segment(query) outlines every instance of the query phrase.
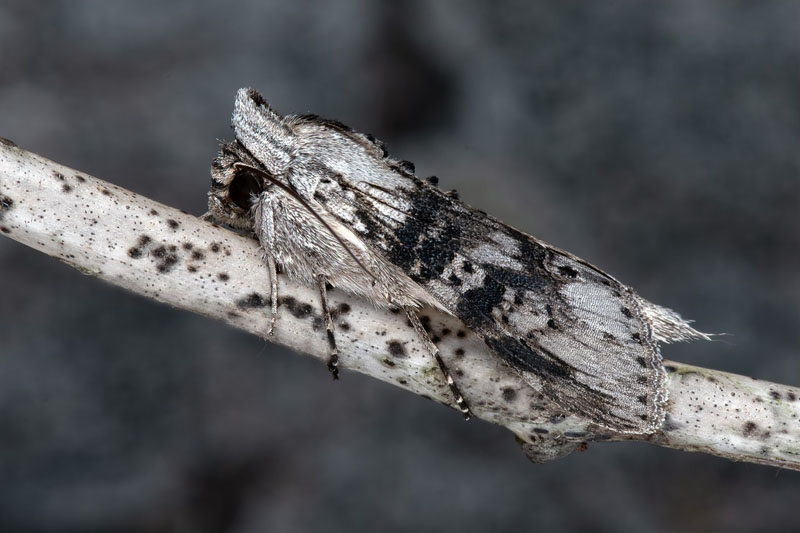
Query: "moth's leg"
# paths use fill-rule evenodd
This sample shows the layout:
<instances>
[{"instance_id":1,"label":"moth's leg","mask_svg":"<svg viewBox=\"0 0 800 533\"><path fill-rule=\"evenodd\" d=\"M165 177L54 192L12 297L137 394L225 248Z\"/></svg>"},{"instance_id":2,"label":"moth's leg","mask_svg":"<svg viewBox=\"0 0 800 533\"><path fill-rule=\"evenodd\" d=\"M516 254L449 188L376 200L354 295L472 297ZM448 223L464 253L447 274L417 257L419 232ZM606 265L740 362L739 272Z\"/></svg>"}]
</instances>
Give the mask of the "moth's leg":
<instances>
[{"instance_id":1,"label":"moth's leg","mask_svg":"<svg viewBox=\"0 0 800 533\"><path fill-rule=\"evenodd\" d=\"M338 380L339 370L338 366L339 362L338 355L338 351L335 339L333 321L329 309L327 297L326 280L324 276L320 275L316 277L321 300L322 313L326 327L329 350L328 369L332 375L334 380Z\"/></svg>"},{"instance_id":2,"label":"moth's leg","mask_svg":"<svg viewBox=\"0 0 800 533\"><path fill-rule=\"evenodd\" d=\"M404 309L412 325L430 353L435 359L455 399L456 405L466 420L470 419L472 414L468 405L445 364L440 355L440 351L430 338L415 311L411 308L406 307Z\"/></svg>"},{"instance_id":3,"label":"moth's leg","mask_svg":"<svg viewBox=\"0 0 800 533\"><path fill-rule=\"evenodd\" d=\"M271 315L268 330L268 335L273 336L274 328L277 316L278 302L278 293L277 270L275 261L271 254L267 254L267 258L271 287L270 295L271 299Z\"/></svg>"},{"instance_id":4,"label":"moth's leg","mask_svg":"<svg viewBox=\"0 0 800 533\"><path fill-rule=\"evenodd\" d=\"M253 214L255 223L254 231L261 245L261 250L269 271L270 283L271 314L267 334L272 337L277 317L278 297L277 265L274 256L276 249L276 222L274 200L274 195L265 190L259 197L253 207Z\"/></svg>"}]
</instances>

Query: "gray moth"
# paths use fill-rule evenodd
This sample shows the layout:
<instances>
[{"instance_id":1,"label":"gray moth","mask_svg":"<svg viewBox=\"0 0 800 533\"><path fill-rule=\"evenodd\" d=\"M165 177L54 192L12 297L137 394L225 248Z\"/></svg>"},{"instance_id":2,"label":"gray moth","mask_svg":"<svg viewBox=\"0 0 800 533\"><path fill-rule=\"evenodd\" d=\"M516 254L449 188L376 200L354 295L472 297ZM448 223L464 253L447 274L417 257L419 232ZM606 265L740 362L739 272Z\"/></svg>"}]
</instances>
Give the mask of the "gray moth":
<instances>
[{"instance_id":1,"label":"gray moth","mask_svg":"<svg viewBox=\"0 0 800 533\"><path fill-rule=\"evenodd\" d=\"M456 195L439 190L434 179L417 179L412 163L389 158L383 143L337 122L314 115L280 115L253 89L238 90L232 122L236 140L223 144L212 166L209 215L227 225L252 231L259 240L271 279L272 325L277 312L278 292L276 272L279 266L290 278L318 287L330 349L329 370L338 376L338 360L333 323L327 308L327 288L331 286L371 300L378 305L404 310L447 381L458 407L468 418L469 406L418 318L420 308L431 307L455 316L481 337L491 352L522 376L526 382L568 412L616 432L646 434L659 429L665 417L665 374L658 343L706 338L673 311L651 303L592 264L522 232L460 201Z\"/></svg>"}]
</instances>

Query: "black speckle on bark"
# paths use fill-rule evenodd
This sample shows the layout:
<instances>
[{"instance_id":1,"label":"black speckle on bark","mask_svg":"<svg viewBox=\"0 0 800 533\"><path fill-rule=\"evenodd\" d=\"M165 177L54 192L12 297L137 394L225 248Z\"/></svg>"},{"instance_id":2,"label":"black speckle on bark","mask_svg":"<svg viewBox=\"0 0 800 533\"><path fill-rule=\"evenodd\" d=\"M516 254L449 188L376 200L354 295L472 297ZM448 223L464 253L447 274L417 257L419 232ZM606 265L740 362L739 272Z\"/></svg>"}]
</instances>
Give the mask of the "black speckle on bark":
<instances>
[{"instance_id":1,"label":"black speckle on bark","mask_svg":"<svg viewBox=\"0 0 800 533\"><path fill-rule=\"evenodd\" d=\"M406 357L407 355L406 350L404 345L401 341L395 340L391 340L387 342L389 354L395 357Z\"/></svg>"},{"instance_id":2,"label":"black speckle on bark","mask_svg":"<svg viewBox=\"0 0 800 533\"><path fill-rule=\"evenodd\" d=\"M313 308L310 304L297 301L295 298L288 296L279 299L279 305L286 308L295 318L303 319L313 315Z\"/></svg>"},{"instance_id":3,"label":"black speckle on bark","mask_svg":"<svg viewBox=\"0 0 800 533\"><path fill-rule=\"evenodd\" d=\"M251 309L262 308L266 306L266 300L262 296L257 293L253 292L245 297L240 299L235 302L237 307L242 310L247 310Z\"/></svg>"},{"instance_id":4,"label":"black speckle on bark","mask_svg":"<svg viewBox=\"0 0 800 533\"><path fill-rule=\"evenodd\" d=\"M7 196L0 196L0 211L7 209L11 209L13 207L14 203L13 199Z\"/></svg>"},{"instance_id":5,"label":"black speckle on bark","mask_svg":"<svg viewBox=\"0 0 800 533\"><path fill-rule=\"evenodd\" d=\"M508 387L502 389L502 396L505 401L511 403L516 399L517 395L517 391L512 388Z\"/></svg>"},{"instance_id":6,"label":"black speckle on bark","mask_svg":"<svg viewBox=\"0 0 800 533\"><path fill-rule=\"evenodd\" d=\"M161 245L150 251L150 255L158 260L156 266L157 272L164 273L171 271L178 262L178 257L174 250L163 245Z\"/></svg>"}]
</instances>

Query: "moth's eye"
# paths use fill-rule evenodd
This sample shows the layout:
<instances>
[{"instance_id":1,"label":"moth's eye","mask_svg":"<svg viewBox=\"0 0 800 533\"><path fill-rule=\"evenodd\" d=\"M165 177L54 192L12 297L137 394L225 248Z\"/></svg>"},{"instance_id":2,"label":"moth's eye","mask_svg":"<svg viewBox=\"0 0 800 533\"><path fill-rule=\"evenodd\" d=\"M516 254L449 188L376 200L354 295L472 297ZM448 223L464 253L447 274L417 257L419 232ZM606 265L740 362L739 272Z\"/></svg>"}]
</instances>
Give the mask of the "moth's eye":
<instances>
[{"instance_id":1,"label":"moth's eye","mask_svg":"<svg viewBox=\"0 0 800 533\"><path fill-rule=\"evenodd\" d=\"M232 202L243 210L249 210L253 203L252 196L259 194L262 190L262 183L257 174L247 170L242 170L236 174L229 186L229 195Z\"/></svg>"}]
</instances>

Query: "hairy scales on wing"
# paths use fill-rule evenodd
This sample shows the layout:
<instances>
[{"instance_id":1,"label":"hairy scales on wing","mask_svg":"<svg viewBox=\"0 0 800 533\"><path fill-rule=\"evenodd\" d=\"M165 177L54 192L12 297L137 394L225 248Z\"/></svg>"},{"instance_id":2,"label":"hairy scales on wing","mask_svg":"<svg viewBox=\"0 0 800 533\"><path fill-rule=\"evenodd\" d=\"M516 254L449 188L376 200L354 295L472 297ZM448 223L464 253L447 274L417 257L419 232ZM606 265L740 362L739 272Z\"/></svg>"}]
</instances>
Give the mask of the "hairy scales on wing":
<instances>
[{"instance_id":1,"label":"hairy scales on wing","mask_svg":"<svg viewBox=\"0 0 800 533\"><path fill-rule=\"evenodd\" d=\"M600 425L622 432L650 433L664 420L665 374L657 342L704 337L673 312L647 302L612 277L584 261L521 232L459 201L456 197L415 176L411 163L390 159L382 143L336 122L309 115L279 117L254 90L237 96L237 108L251 106L242 121L254 121L254 125L237 128L237 141L226 146L217 161L216 186L231 189L231 165L238 159L284 177L287 185L323 216L348 247L360 258L389 304L405 301L415 305L433 305L455 315L482 337L489 349L566 411L586 417ZM355 285L343 288L379 300L380 295ZM264 138L276 141L262 148ZM229 201L223 193L215 201Z\"/></svg>"}]
</instances>

